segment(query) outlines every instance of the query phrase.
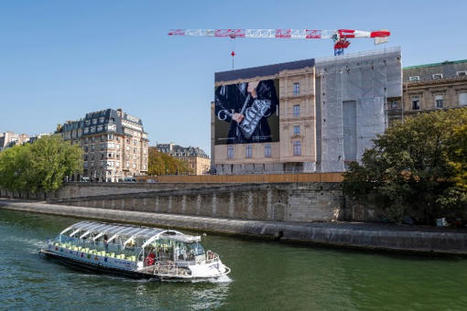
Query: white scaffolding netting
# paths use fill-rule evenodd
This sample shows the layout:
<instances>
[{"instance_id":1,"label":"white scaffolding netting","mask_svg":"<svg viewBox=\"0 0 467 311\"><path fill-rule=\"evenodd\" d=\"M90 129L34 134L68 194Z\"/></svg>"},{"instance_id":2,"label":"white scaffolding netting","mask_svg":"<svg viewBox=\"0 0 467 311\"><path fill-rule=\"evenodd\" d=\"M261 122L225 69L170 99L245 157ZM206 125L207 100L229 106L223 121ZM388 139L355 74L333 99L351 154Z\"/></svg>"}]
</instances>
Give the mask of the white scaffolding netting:
<instances>
[{"instance_id":1,"label":"white scaffolding netting","mask_svg":"<svg viewBox=\"0 0 467 311\"><path fill-rule=\"evenodd\" d=\"M320 80L319 100L316 104L320 106L321 137L317 140L321 144L320 167L322 172L335 172L344 171L349 161L360 160L364 151L372 146L372 139L384 132L387 122L384 108L387 97L400 97L402 92L401 85L401 75L400 48L392 48L378 51L364 52L356 54L326 58L316 60L317 74Z\"/></svg>"}]
</instances>

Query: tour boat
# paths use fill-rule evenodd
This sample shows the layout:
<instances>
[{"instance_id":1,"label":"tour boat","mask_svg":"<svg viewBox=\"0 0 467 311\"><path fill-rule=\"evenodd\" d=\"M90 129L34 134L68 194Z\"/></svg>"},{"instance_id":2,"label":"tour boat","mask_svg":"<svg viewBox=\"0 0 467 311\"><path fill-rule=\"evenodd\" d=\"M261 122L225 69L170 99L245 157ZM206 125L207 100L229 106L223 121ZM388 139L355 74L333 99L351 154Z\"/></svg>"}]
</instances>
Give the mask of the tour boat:
<instances>
[{"instance_id":1,"label":"tour boat","mask_svg":"<svg viewBox=\"0 0 467 311\"><path fill-rule=\"evenodd\" d=\"M205 280L218 279L230 273L230 269L222 263L218 255L210 250L205 251L200 242L202 237L183 234L179 231L144 227L96 222L83 221L74 224L63 230L55 239L47 241L47 246L41 249L40 253L48 257L52 257L64 263L88 270L99 272L104 272L136 278L144 278L162 280Z\"/></svg>"}]
</instances>

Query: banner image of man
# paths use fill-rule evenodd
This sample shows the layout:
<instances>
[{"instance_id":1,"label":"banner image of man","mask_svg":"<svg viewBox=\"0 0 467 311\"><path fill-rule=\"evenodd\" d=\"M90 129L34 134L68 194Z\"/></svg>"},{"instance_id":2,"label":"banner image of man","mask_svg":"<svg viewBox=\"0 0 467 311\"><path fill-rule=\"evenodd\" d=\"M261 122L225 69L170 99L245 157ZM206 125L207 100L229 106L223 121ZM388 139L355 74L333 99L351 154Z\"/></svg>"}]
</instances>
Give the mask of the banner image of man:
<instances>
[{"instance_id":1,"label":"banner image of man","mask_svg":"<svg viewBox=\"0 0 467 311\"><path fill-rule=\"evenodd\" d=\"M219 86L215 92L215 104L216 122L228 122L230 125L227 136L216 132L216 143L230 144L271 142L273 138L268 118L275 113L278 108L278 98L275 85L273 80L260 80L236 84Z\"/></svg>"}]
</instances>

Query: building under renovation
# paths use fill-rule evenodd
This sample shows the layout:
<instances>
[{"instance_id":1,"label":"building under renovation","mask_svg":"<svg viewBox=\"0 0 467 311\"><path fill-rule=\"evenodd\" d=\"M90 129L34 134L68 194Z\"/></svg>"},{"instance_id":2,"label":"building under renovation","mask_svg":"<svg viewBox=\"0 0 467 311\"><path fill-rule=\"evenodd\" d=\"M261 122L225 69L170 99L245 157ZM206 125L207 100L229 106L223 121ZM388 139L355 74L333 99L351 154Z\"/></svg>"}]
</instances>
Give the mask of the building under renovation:
<instances>
[{"instance_id":1,"label":"building under renovation","mask_svg":"<svg viewBox=\"0 0 467 311\"><path fill-rule=\"evenodd\" d=\"M389 101L400 100L402 93L401 53L399 47L381 50L320 59L314 59L215 73L215 99L212 105L212 151L212 167L220 174L282 173L287 172L343 172L350 161L359 161L365 149L371 147L371 140L384 131L388 124L385 107Z\"/></svg>"}]
</instances>

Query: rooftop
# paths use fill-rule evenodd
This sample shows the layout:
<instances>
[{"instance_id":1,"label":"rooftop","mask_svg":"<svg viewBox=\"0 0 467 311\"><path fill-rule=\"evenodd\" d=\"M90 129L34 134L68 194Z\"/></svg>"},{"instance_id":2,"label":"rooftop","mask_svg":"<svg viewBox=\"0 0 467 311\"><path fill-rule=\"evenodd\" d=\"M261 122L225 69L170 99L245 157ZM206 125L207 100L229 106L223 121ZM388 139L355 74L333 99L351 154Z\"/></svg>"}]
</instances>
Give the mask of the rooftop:
<instances>
[{"instance_id":1,"label":"rooftop","mask_svg":"<svg viewBox=\"0 0 467 311\"><path fill-rule=\"evenodd\" d=\"M446 61L438 63L433 63L407 67L403 68L403 77L404 82L414 83L421 82L431 82L435 80L439 80L443 81L449 79L457 79L464 80L467 76L467 59L462 60L452 61Z\"/></svg>"},{"instance_id":2,"label":"rooftop","mask_svg":"<svg viewBox=\"0 0 467 311\"><path fill-rule=\"evenodd\" d=\"M465 60L447 61L436 63L425 64L412 66L405 67L403 68L404 70L409 69L428 68L431 67L435 67L452 64L458 64L467 63L467 59L463 59Z\"/></svg>"},{"instance_id":3,"label":"rooftop","mask_svg":"<svg viewBox=\"0 0 467 311\"><path fill-rule=\"evenodd\" d=\"M306 60L301 60L270 65L254 67L247 68L220 72L215 72L215 82L226 81L230 81L240 79L245 79L257 77L268 76L274 75L284 70L293 70L302 68L307 67L312 67L316 64L314 59L304 59Z\"/></svg>"},{"instance_id":4,"label":"rooftop","mask_svg":"<svg viewBox=\"0 0 467 311\"><path fill-rule=\"evenodd\" d=\"M209 158L209 156L201 149L202 148L189 146L190 147L185 147L171 143L167 143L169 144L157 144L155 147L158 151L169 154L176 157L196 157Z\"/></svg>"}]
</instances>

